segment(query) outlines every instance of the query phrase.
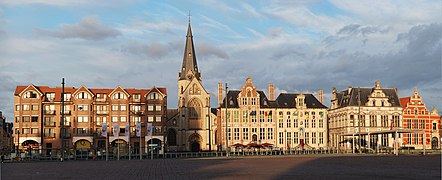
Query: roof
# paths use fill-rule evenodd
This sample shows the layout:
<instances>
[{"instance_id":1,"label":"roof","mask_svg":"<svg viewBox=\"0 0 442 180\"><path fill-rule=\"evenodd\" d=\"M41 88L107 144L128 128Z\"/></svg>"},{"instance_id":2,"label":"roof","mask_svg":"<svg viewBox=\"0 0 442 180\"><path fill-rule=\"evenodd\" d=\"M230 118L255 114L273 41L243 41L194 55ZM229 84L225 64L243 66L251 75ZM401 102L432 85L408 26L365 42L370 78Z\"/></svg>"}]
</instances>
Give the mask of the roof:
<instances>
[{"instance_id":1,"label":"roof","mask_svg":"<svg viewBox=\"0 0 442 180\"><path fill-rule=\"evenodd\" d=\"M195 50L193 41L193 37L190 23L190 19L189 19L187 35L186 36L186 42L184 51L182 67L179 74L179 80L186 79L188 78L186 76L188 71L192 72L196 79L201 80L200 71L199 73L198 69Z\"/></svg>"},{"instance_id":2,"label":"roof","mask_svg":"<svg viewBox=\"0 0 442 180\"><path fill-rule=\"evenodd\" d=\"M284 93L282 93L277 97L276 102L278 107L283 108L296 108L296 105L295 100L300 94ZM311 94L302 94L305 98L304 101L308 109L309 108L327 108L326 106L319 102L320 101L316 99L316 97Z\"/></svg>"},{"instance_id":3,"label":"roof","mask_svg":"<svg viewBox=\"0 0 442 180\"><path fill-rule=\"evenodd\" d=\"M39 91L44 94L49 93L55 93L55 97L54 101L61 101L62 87L58 87L38 86L32 86L34 87ZM141 96L141 101L145 101L145 95L151 91L151 89L144 89L126 88L125 91L132 97L133 94L140 94ZM116 88L111 89L109 88L86 88L96 96L96 94L105 94L109 95L110 93L116 89ZM17 96L29 86L17 86L14 95ZM65 87L64 91L71 94L81 88L69 87ZM156 88L164 94L166 94L166 88Z\"/></svg>"},{"instance_id":4,"label":"roof","mask_svg":"<svg viewBox=\"0 0 442 180\"><path fill-rule=\"evenodd\" d=\"M410 102L411 97L403 97L405 98L400 98L400 103L403 108L406 108L408 103Z\"/></svg>"},{"instance_id":5,"label":"roof","mask_svg":"<svg viewBox=\"0 0 442 180\"><path fill-rule=\"evenodd\" d=\"M295 98L301 94L285 93L281 93L277 98L275 101L271 101L268 99L263 91L256 91L259 95L260 99L260 108L296 108L295 102ZM228 101L227 107L230 108L239 108L238 99L238 95L242 92L238 90L230 90L232 91L228 91L227 95ZM316 97L311 94L303 94L305 97L305 102L307 106L307 108L327 108L326 106L319 102L320 101L316 99ZM224 97L222 104L220 105L223 109L225 106L224 104L226 99Z\"/></svg>"},{"instance_id":6,"label":"roof","mask_svg":"<svg viewBox=\"0 0 442 180\"><path fill-rule=\"evenodd\" d=\"M340 107L353 106L357 106L359 105L364 106L368 102L368 98L375 89L376 88L352 88L349 93L348 89L337 93L338 106ZM388 97L388 101L392 104L392 107L401 107L400 101L398 96L397 93L396 89L392 88L381 88L382 92ZM360 105L358 99L360 95Z\"/></svg>"}]
</instances>

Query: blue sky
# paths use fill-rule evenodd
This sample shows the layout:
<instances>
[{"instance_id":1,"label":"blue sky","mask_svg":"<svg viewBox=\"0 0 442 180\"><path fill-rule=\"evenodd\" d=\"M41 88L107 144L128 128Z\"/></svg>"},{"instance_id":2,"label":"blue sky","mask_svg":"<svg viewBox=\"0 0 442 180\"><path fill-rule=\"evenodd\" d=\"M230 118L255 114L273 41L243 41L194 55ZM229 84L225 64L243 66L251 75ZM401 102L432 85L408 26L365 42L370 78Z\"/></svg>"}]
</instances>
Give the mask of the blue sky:
<instances>
[{"instance_id":1,"label":"blue sky","mask_svg":"<svg viewBox=\"0 0 442 180\"><path fill-rule=\"evenodd\" d=\"M381 87L398 87L400 97L411 96L414 87L418 88L428 108L436 107L442 110L441 45L442 14L441 2L432 0L425 1L403 0L392 1L352 0L333 0L327 1L313 0L227 1L203 0L189 1L93 0L2 0L0 4L0 107L10 122L13 111L13 92L16 86L32 84L38 85L59 86L62 77L66 78L67 85L77 87L83 85L93 88L112 88L118 86L139 88L164 87L168 88L169 108L177 107L177 75L181 65L189 12L191 16L191 21L199 68L203 76L203 84L212 95L212 105L216 106L216 90L218 82L228 83L232 89L239 89L250 76L258 88L266 91L267 83L275 83L276 92L308 92L313 93L322 88L325 94L325 105L329 105L331 89L335 87L340 90L349 87L373 87L376 80L381 80Z\"/></svg>"}]
</instances>

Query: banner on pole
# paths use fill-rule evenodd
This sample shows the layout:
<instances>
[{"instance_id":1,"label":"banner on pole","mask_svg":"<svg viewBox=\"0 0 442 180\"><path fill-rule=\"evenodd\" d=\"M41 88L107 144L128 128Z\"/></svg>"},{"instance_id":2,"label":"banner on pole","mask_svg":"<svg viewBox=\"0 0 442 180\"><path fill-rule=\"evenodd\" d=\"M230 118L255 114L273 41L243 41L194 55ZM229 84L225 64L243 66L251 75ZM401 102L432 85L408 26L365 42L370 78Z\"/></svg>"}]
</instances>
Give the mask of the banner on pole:
<instances>
[{"instance_id":1,"label":"banner on pole","mask_svg":"<svg viewBox=\"0 0 442 180\"><path fill-rule=\"evenodd\" d=\"M148 123L147 130L147 136L152 136L152 123Z\"/></svg>"},{"instance_id":2,"label":"banner on pole","mask_svg":"<svg viewBox=\"0 0 442 180\"><path fill-rule=\"evenodd\" d=\"M142 124L138 123L136 125L136 136L139 137L141 136L141 125Z\"/></svg>"},{"instance_id":3,"label":"banner on pole","mask_svg":"<svg viewBox=\"0 0 442 180\"><path fill-rule=\"evenodd\" d=\"M128 123L126 123L125 130L125 136L130 136L130 124Z\"/></svg>"},{"instance_id":4,"label":"banner on pole","mask_svg":"<svg viewBox=\"0 0 442 180\"><path fill-rule=\"evenodd\" d=\"M119 136L119 125L116 123L114 123L113 126L113 135L115 136Z\"/></svg>"},{"instance_id":5,"label":"banner on pole","mask_svg":"<svg viewBox=\"0 0 442 180\"><path fill-rule=\"evenodd\" d=\"M103 137L107 137L107 124L105 123L102 124L101 134Z\"/></svg>"}]
</instances>

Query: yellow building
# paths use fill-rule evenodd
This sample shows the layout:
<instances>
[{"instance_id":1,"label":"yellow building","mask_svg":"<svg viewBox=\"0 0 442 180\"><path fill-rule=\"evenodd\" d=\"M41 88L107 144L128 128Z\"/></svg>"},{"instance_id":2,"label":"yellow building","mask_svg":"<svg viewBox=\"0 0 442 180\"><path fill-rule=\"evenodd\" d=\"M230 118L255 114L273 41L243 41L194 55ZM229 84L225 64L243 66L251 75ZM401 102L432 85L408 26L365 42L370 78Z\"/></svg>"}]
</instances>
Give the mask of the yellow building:
<instances>
[{"instance_id":1,"label":"yellow building","mask_svg":"<svg viewBox=\"0 0 442 180\"><path fill-rule=\"evenodd\" d=\"M218 97L219 104L216 128L216 143L226 147L238 146L251 147L267 147L276 148L282 150L326 149L328 140L327 137L327 107L322 104L322 90L319 91L319 100L311 94L307 93L282 93L274 100L274 85L269 83L269 95L268 99L263 91L259 91L253 84L251 78L247 78L245 83L240 90L229 90L226 97L222 98L222 83L218 85Z\"/></svg>"}]
</instances>

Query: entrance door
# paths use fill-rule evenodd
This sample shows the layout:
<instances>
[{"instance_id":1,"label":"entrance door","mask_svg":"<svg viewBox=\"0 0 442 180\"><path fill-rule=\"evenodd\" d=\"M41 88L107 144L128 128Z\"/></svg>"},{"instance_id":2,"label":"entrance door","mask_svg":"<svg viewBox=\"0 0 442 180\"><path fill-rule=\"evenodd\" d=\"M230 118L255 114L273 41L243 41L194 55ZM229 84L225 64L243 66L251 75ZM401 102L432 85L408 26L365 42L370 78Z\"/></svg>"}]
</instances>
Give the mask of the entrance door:
<instances>
[{"instance_id":1,"label":"entrance door","mask_svg":"<svg viewBox=\"0 0 442 180\"><path fill-rule=\"evenodd\" d=\"M191 151L194 152L199 152L200 150L200 144L198 142L195 142L191 143Z\"/></svg>"},{"instance_id":2,"label":"entrance door","mask_svg":"<svg viewBox=\"0 0 442 180\"><path fill-rule=\"evenodd\" d=\"M257 136L258 135L254 134L252 136L252 140L255 144L257 141Z\"/></svg>"},{"instance_id":3,"label":"entrance door","mask_svg":"<svg viewBox=\"0 0 442 180\"><path fill-rule=\"evenodd\" d=\"M432 149L438 149L438 141L436 137L433 137L432 140Z\"/></svg>"}]
</instances>

